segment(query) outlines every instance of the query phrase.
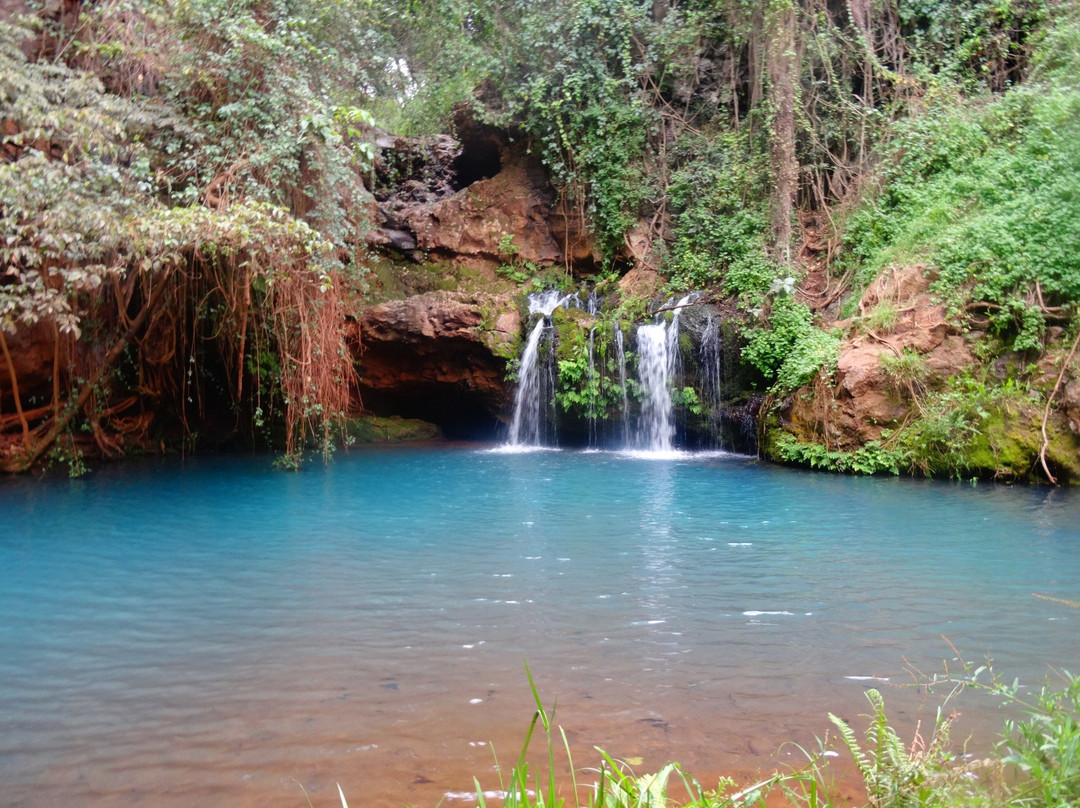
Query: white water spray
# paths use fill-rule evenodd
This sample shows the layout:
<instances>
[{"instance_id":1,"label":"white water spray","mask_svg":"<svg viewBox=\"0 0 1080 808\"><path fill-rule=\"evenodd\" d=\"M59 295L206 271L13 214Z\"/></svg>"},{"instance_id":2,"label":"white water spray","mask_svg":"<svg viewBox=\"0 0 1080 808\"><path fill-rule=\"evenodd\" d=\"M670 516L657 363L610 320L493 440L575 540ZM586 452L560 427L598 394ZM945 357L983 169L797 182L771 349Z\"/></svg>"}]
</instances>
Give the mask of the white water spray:
<instances>
[{"instance_id":1,"label":"white water spray","mask_svg":"<svg viewBox=\"0 0 1080 808\"><path fill-rule=\"evenodd\" d=\"M521 358L514 409L507 446L516 448L542 446L543 408L546 404L545 387L549 393L553 386L552 369L548 363L542 369L538 360L540 344L546 332L552 328L550 317L554 310L576 299L576 295L564 296L555 289L530 295L528 299L530 315L542 314L531 331Z\"/></svg>"},{"instance_id":2,"label":"white water spray","mask_svg":"<svg viewBox=\"0 0 1080 808\"><path fill-rule=\"evenodd\" d=\"M672 442L675 432L671 392L676 380L679 318L682 308L693 300L694 295L688 295L675 304L671 321L665 322L663 314L659 314L653 324L640 326L637 333L637 340L639 359L639 377L644 395L637 442L639 447L650 452L667 453L672 451Z\"/></svg>"}]
</instances>

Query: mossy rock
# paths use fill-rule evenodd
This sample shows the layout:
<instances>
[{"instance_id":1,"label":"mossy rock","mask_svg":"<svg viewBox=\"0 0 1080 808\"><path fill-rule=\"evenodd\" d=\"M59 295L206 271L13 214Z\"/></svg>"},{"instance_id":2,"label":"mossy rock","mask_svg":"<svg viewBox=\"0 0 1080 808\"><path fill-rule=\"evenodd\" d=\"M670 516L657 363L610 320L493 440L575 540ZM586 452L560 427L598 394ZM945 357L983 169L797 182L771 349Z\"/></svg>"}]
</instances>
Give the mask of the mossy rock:
<instances>
[{"instance_id":1,"label":"mossy rock","mask_svg":"<svg viewBox=\"0 0 1080 808\"><path fill-rule=\"evenodd\" d=\"M418 419L409 419L396 416L386 417L365 415L349 419L346 428L347 435L356 444L390 444L439 440L442 436L441 429L435 424Z\"/></svg>"},{"instance_id":2,"label":"mossy rock","mask_svg":"<svg viewBox=\"0 0 1080 808\"><path fill-rule=\"evenodd\" d=\"M787 463L781 455L779 448L784 436L790 434L784 429L778 409L771 406L767 411L763 408L759 416L758 432L759 436L759 455L763 458L778 463Z\"/></svg>"},{"instance_id":3,"label":"mossy rock","mask_svg":"<svg viewBox=\"0 0 1080 808\"><path fill-rule=\"evenodd\" d=\"M970 469L980 475L1002 480L1041 481L1045 479L1039 459L1042 444L1041 413L1034 407L993 408L980 425L978 435L972 440L967 454ZM1059 482L1080 482L1080 441L1056 419L1051 419L1047 431L1049 439L1047 460Z\"/></svg>"},{"instance_id":4,"label":"mossy rock","mask_svg":"<svg viewBox=\"0 0 1080 808\"><path fill-rule=\"evenodd\" d=\"M556 350L556 357L560 360L571 360L579 348L587 343L589 330L596 322L594 318L580 309L559 307L551 316L552 322L557 333Z\"/></svg>"}]
</instances>

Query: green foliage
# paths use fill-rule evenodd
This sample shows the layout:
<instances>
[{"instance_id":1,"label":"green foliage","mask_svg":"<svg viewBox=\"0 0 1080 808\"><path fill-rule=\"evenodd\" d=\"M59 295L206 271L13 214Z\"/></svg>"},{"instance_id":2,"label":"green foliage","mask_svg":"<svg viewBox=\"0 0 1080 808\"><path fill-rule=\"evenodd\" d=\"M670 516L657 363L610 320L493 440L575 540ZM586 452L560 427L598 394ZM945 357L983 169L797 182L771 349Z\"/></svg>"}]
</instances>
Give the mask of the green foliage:
<instances>
[{"instance_id":1,"label":"green foliage","mask_svg":"<svg viewBox=\"0 0 1080 808\"><path fill-rule=\"evenodd\" d=\"M829 713L840 742L851 756L865 787L868 808L1062 808L1077 804L1080 793L1080 678L1063 672L1061 685L1046 684L1036 696L1025 696L1018 682L1002 682L988 665L975 668L962 661L963 672L938 674L923 681L927 692L947 691L928 732L919 727L908 744L889 721L881 693L872 689L866 693L871 709L862 739L847 721ZM830 808L851 803L851 797L835 793L836 773L830 769L828 739L817 754L807 753L806 767L772 775L738 790L731 779L721 777L716 790L706 791L676 763L668 763L653 774L635 775L626 762L617 761L601 750L599 766L584 770L575 768L565 730L554 725L554 711L543 707L534 679L525 667L536 707L517 761L508 773L496 762L496 770L505 805L516 808L744 808L787 805L793 808ZM954 751L949 734L958 713L945 710L965 690L987 692L1024 713L1024 719L1006 721L1004 740L997 746L1000 757L981 760ZM539 725L546 742L545 765L533 771L528 760L529 747ZM556 749L561 750L570 782L559 784ZM1001 775L1004 767L1014 767L1022 776L1010 787ZM474 778L479 808L488 806L483 785ZM595 777L593 784L578 783L579 771L591 771Z\"/></svg>"},{"instance_id":2,"label":"green foliage","mask_svg":"<svg viewBox=\"0 0 1080 808\"><path fill-rule=\"evenodd\" d=\"M6 25L0 29L0 115L9 126L4 145L10 159L0 165L0 181L6 192L0 210L0 255L6 279L0 287L0 328L9 333L39 322L54 324L58 352L62 333L82 341L88 367L60 367L49 411L23 432L23 451L4 466L18 471L33 462L74 424L87 423L104 454L122 448L103 437L99 422L113 385L137 384L139 392L165 396L174 417L188 424L187 405L201 409L205 400L203 368L208 359L232 378L219 388L252 414L273 412L283 426L287 451L299 452L309 439L325 448L332 445L328 429L346 408L352 360L344 343L343 278L339 228L317 229L291 211L264 200L274 194L216 192L216 210L196 203L194 194L174 194L178 155L201 137L168 103L110 96L96 80L60 65L28 63L13 43L21 32ZM365 118L358 110L340 106L325 120L314 117L293 122L317 138L335 114L346 134L326 146L347 162L357 155L346 139ZM218 148L233 135L222 131L220 141L202 140L202 148ZM244 33L270 48L248 21ZM257 173L235 172L240 185L257 178ZM311 208L311 221L325 225ZM194 174L185 187L198 188ZM273 365L272 380L261 373ZM232 55L242 67L245 55Z\"/></svg>"},{"instance_id":3,"label":"green foliage","mask_svg":"<svg viewBox=\"0 0 1080 808\"><path fill-rule=\"evenodd\" d=\"M960 658L961 672L953 673L946 664L945 671L929 679L926 686L929 692L941 688L950 688L950 699L966 690L974 690L999 698L1005 707L1021 714L1022 718L1010 718L1005 721L1003 737L996 747L1001 763L1012 768L1018 776L1006 795L983 794L986 799L981 804L1016 806L1020 808L1058 808L1075 805L1080 801L1080 678L1067 671L1056 672L1053 680L1048 678L1037 692L1030 691L1017 680L1006 680L995 672L990 661L977 667ZM1080 608L1078 602L1033 593L1038 598L1074 609Z\"/></svg>"},{"instance_id":4,"label":"green foliage","mask_svg":"<svg viewBox=\"0 0 1080 808\"><path fill-rule=\"evenodd\" d=\"M839 355L840 339L837 335L814 328L805 332L793 342L790 352L784 359L776 374L776 387L780 390L794 390L811 381L821 370L830 373L835 369Z\"/></svg>"},{"instance_id":5,"label":"green foliage","mask_svg":"<svg viewBox=\"0 0 1080 808\"><path fill-rule=\"evenodd\" d=\"M378 119L386 128L409 135L426 135L446 132L456 107L478 105L477 88L489 88L504 75L503 55L512 52L503 37L514 35L515 22L507 19L506 5L486 0L374 0L354 5L351 15L366 20L369 35L379 38L372 57L381 56L382 84L373 81L367 85L376 91L373 101Z\"/></svg>"},{"instance_id":6,"label":"green foliage","mask_svg":"<svg viewBox=\"0 0 1080 808\"><path fill-rule=\"evenodd\" d=\"M677 408L684 408L694 415L700 416L703 412L703 407L697 392L693 387L686 386L682 388L674 388L671 393L671 398L673 406Z\"/></svg>"},{"instance_id":7,"label":"green foliage","mask_svg":"<svg viewBox=\"0 0 1080 808\"><path fill-rule=\"evenodd\" d=\"M632 0L561 0L557 3L523 4L521 22L507 46L514 57L504 91L509 108L504 116L521 123L561 192L568 209L586 216L602 255L609 258L622 249L624 234L637 220L642 205L648 194L648 178L643 170L647 130L653 119L638 93L635 39L647 21L645 5Z\"/></svg>"},{"instance_id":8,"label":"green foliage","mask_svg":"<svg viewBox=\"0 0 1080 808\"><path fill-rule=\"evenodd\" d=\"M909 394L914 399L922 392L928 373L925 361L922 355L908 348L899 355L883 351L880 355L881 368L886 377L890 379L896 389Z\"/></svg>"},{"instance_id":9,"label":"green foliage","mask_svg":"<svg viewBox=\"0 0 1080 808\"><path fill-rule=\"evenodd\" d=\"M721 287L726 294L739 296L747 307L759 306L770 286L781 270L769 259L766 250L770 229L768 201L771 178L767 148L762 138L754 136L749 125L734 132L709 136L687 136L680 141L672 156L675 165L669 184L670 203L675 215L674 237L667 268L673 283L684 288Z\"/></svg>"},{"instance_id":10,"label":"green foliage","mask_svg":"<svg viewBox=\"0 0 1080 808\"><path fill-rule=\"evenodd\" d=\"M781 461L844 473L869 474L906 471L961 479L974 472L1022 477L1029 472L1039 450L1015 439L1006 423L1011 419L1037 417L1042 411L1042 399L1024 383L1009 379L1003 382L967 375L952 378L939 389L929 389L923 357L907 352L898 358L882 353L882 367L898 393L907 398L913 406L910 415L853 451L843 451L812 442L803 443L789 433L778 431L771 438L772 457Z\"/></svg>"},{"instance_id":11,"label":"green foliage","mask_svg":"<svg viewBox=\"0 0 1080 808\"><path fill-rule=\"evenodd\" d=\"M53 444L48 453L48 466L60 465L66 469L68 476L72 479L76 479L90 473L84 455L75 442L72 435L69 431L62 439Z\"/></svg>"},{"instance_id":12,"label":"green foliage","mask_svg":"<svg viewBox=\"0 0 1080 808\"><path fill-rule=\"evenodd\" d=\"M860 771L871 805L877 808L930 808L934 806L955 806L968 788L955 763L955 757L949 748L949 733L954 716L943 717L939 711L928 742L920 739L909 749L888 721L882 696L877 690L871 689L865 692L873 710L865 736L865 747L859 742L853 729L841 719L830 713L829 717Z\"/></svg>"},{"instance_id":13,"label":"green foliage","mask_svg":"<svg viewBox=\"0 0 1080 808\"><path fill-rule=\"evenodd\" d=\"M862 318L861 325L868 329L884 333L889 333L896 327L899 317L896 305L888 300L880 302Z\"/></svg>"},{"instance_id":14,"label":"green foliage","mask_svg":"<svg viewBox=\"0 0 1080 808\"><path fill-rule=\"evenodd\" d=\"M865 278L890 263L925 260L940 272L933 289L947 301L954 313L975 312L985 315L988 329L1009 339L1014 350L1041 350L1047 314L1080 303L1080 200L1072 180L1080 171L1080 90L1067 81L1033 81L1011 90L999 99L978 105L967 101L946 86L927 95L925 111L898 125L889 147L884 189L852 217L845 238L850 254L861 260ZM1066 45L1076 36L1077 22L1062 19L1035 58L1036 73L1060 75L1067 64L1080 71L1080 55Z\"/></svg>"},{"instance_id":15,"label":"green foliage","mask_svg":"<svg viewBox=\"0 0 1080 808\"><path fill-rule=\"evenodd\" d=\"M803 443L787 433L782 433L774 443L777 457L785 462L808 466L812 468L838 472L868 475L883 473L899 474L901 467L907 466L909 458L905 449L887 449L878 441L870 441L854 452L831 450L819 443Z\"/></svg>"},{"instance_id":16,"label":"green foliage","mask_svg":"<svg viewBox=\"0 0 1080 808\"><path fill-rule=\"evenodd\" d=\"M755 327L745 332L746 344L742 350L742 359L757 368L766 378L774 381L779 390L793 390L808 382L822 369L830 370L836 366L840 342L839 337L816 328L809 307L786 296L775 299L768 317L768 325Z\"/></svg>"},{"instance_id":17,"label":"green foliage","mask_svg":"<svg viewBox=\"0 0 1080 808\"><path fill-rule=\"evenodd\" d=\"M169 156L166 171L174 198L190 203L200 199L218 205L251 198L285 207L343 246L355 234L358 224L347 216L349 202L358 203L366 196L360 176L370 168L373 152L364 130L373 123L361 97L344 89L365 74L346 56L358 47L356 28L332 11L333 4L282 0L269 4L246 0L186 0L178 5L172 29L183 44L176 43L165 87L170 103L196 126L192 137L157 144Z\"/></svg>"},{"instance_id":18,"label":"green foliage","mask_svg":"<svg viewBox=\"0 0 1080 808\"><path fill-rule=\"evenodd\" d=\"M983 84L999 91L1018 78L1024 59L1030 34L1044 19L1048 11L1046 0L1011 0L1007 2L988 2L984 0L961 4L933 2L926 0L904 0L898 4L898 13L916 70L922 76L941 76L964 84L972 90Z\"/></svg>"},{"instance_id":19,"label":"green foliage","mask_svg":"<svg viewBox=\"0 0 1080 808\"><path fill-rule=\"evenodd\" d=\"M914 419L897 438L907 453L911 466L929 476L940 474L960 479L970 467L970 450L973 442L979 434L982 421L987 417L986 401L981 395L954 382L949 391L935 393L926 397L921 404L919 417Z\"/></svg>"},{"instance_id":20,"label":"green foliage","mask_svg":"<svg viewBox=\"0 0 1080 808\"><path fill-rule=\"evenodd\" d=\"M535 288L539 289L546 288L545 280L541 276L545 273L535 262L519 259L520 248L514 243L514 234L504 234L497 247L500 252L508 261L496 268L496 273L516 284L522 285L532 280Z\"/></svg>"},{"instance_id":21,"label":"green foliage","mask_svg":"<svg viewBox=\"0 0 1080 808\"><path fill-rule=\"evenodd\" d=\"M558 359L558 384L556 392L556 399L563 411L568 412L578 410L587 417L593 417L601 408L597 406L600 395L600 377L594 366L590 365L588 356L582 345L577 345L571 359Z\"/></svg>"},{"instance_id":22,"label":"green foliage","mask_svg":"<svg viewBox=\"0 0 1080 808\"><path fill-rule=\"evenodd\" d=\"M1063 685L1051 686L1050 682L1044 683L1038 694L1020 699L1016 688L1008 688L1004 690L1010 700L1025 705L1027 716L1024 720L1010 720L1006 722L1004 739L999 746L1005 763L1016 767L1023 775L1021 791L1012 804L1019 806L1059 806L1080 804L1080 678L1063 671Z\"/></svg>"},{"instance_id":23,"label":"green foliage","mask_svg":"<svg viewBox=\"0 0 1080 808\"><path fill-rule=\"evenodd\" d=\"M589 419L606 419L612 417L619 411L623 394L615 376L614 359L609 328L597 327L592 331L593 353L592 362L589 357L589 337L585 329L575 323L569 328L560 328L560 342L558 354L558 374L555 393L556 400L563 411Z\"/></svg>"}]
</instances>

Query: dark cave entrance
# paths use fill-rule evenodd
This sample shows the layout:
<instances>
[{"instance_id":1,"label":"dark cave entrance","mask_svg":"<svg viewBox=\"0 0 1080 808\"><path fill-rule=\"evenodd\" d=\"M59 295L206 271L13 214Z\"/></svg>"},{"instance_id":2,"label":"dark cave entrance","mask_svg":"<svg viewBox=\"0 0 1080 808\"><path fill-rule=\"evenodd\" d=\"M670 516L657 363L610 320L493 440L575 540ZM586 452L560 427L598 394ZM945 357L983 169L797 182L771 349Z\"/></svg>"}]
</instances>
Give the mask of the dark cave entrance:
<instances>
[{"instance_id":1,"label":"dark cave entrance","mask_svg":"<svg viewBox=\"0 0 1080 808\"><path fill-rule=\"evenodd\" d=\"M502 143L494 133L470 130L459 133L462 151L452 162L454 177L452 185L454 191L458 191L476 182L496 176L502 169Z\"/></svg>"}]
</instances>

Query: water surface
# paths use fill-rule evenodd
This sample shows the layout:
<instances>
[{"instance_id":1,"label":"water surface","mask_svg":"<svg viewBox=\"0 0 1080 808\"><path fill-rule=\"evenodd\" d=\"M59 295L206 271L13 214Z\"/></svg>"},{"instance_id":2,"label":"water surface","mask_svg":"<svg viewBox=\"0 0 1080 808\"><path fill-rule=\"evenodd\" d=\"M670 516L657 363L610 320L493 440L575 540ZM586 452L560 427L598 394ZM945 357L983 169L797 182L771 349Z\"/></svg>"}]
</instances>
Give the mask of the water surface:
<instances>
[{"instance_id":1,"label":"water surface","mask_svg":"<svg viewBox=\"0 0 1080 808\"><path fill-rule=\"evenodd\" d=\"M524 659L569 735L581 766L595 763L594 744L621 758L643 758L639 772L677 758L706 782L720 772L769 768L792 755L787 739L809 746L828 729L827 710L855 719L865 710L864 687L881 686L900 726L908 729L932 704L914 690L893 689L911 665L931 672L953 654L943 637L976 661L989 652L1002 672L1037 684L1052 666L1080 669L1080 613L1031 594L1079 599L1080 501L1075 492L893 479L855 479L774 469L728 454L654 460L603 453L496 454L460 448L356 451L300 473L277 472L265 457L129 463L79 479L9 480L0 485L0 779L3 805L306 806L296 780L307 786L316 805L335 805L337 781L356 804L431 806L471 789L473 774L495 789L490 742L503 761L515 757L531 713ZM967 701L961 727L985 748L1001 718L991 703Z\"/></svg>"}]
</instances>

